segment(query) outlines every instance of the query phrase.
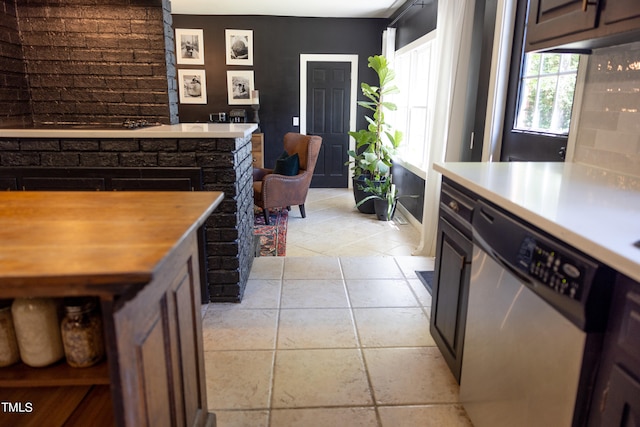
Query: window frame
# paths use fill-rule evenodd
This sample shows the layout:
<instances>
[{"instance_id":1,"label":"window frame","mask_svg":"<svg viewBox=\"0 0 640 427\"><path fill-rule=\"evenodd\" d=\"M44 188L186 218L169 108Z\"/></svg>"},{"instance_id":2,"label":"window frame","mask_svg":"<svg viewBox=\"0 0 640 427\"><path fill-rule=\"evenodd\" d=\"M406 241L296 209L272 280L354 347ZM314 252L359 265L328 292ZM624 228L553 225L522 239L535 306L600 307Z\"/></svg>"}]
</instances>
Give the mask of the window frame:
<instances>
[{"instance_id":1,"label":"window frame","mask_svg":"<svg viewBox=\"0 0 640 427\"><path fill-rule=\"evenodd\" d=\"M435 105L435 79L437 68L433 59L437 40L437 30L433 30L418 39L395 51L394 56L393 68L396 73L396 84L401 92L389 99L399 107L396 112L387 113L390 124L395 128L403 132L403 141L400 147L400 152L394 161L419 176L426 178L427 168L429 157L429 151ZM423 120L422 145L418 151L420 159L415 162L415 156L406 153L406 146L410 143L412 122L411 117L411 112L417 109L426 109L421 118ZM421 73L414 73L414 62L419 54L426 49L429 49L428 72L429 78L426 84L427 93L416 99L416 91L411 89L417 84L414 78ZM403 87L404 83L399 81L403 70L396 67L402 61L409 57L408 65L409 71L409 82L408 87ZM399 123L399 117L404 117L403 123ZM403 103L402 97L407 99L406 106ZM404 108L405 114L400 114Z\"/></svg>"},{"instance_id":2,"label":"window frame","mask_svg":"<svg viewBox=\"0 0 640 427\"><path fill-rule=\"evenodd\" d=\"M562 70L562 66L563 60L569 55L576 55L572 53L550 52L528 52L523 54L523 70L520 77L518 91L517 109L513 125L513 130L543 134L547 134L553 136L568 136L571 125L567 127L566 132L556 132L552 129L519 127L519 123L521 120L520 114L524 111L519 111L525 91L526 82L536 80L536 105L535 109L539 111L539 103L541 87L541 80L552 78L555 84L553 117L557 117L560 111L557 107L559 100L559 93L558 88L563 77L570 76L574 78L574 87L572 104L575 100L575 92L578 80L579 59L575 69ZM543 70L545 58L551 55L565 55L561 56L557 71L545 73ZM535 73L529 73L528 59L531 59L531 55L540 55L540 62ZM572 114L569 121L573 118Z\"/></svg>"}]
</instances>

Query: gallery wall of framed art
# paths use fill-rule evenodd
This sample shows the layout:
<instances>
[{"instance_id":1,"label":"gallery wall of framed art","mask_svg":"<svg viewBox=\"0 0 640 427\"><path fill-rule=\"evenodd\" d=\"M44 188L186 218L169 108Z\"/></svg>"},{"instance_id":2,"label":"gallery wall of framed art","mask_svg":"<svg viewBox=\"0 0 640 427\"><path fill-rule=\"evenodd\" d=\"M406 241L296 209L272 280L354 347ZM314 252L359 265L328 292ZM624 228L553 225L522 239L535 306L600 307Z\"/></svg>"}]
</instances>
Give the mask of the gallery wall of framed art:
<instances>
[{"instance_id":1,"label":"gallery wall of framed art","mask_svg":"<svg viewBox=\"0 0 640 427\"><path fill-rule=\"evenodd\" d=\"M251 30L226 29L225 32L226 60L226 65L238 65L253 66L253 31Z\"/></svg>"},{"instance_id":2,"label":"gallery wall of framed art","mask_svg":"<svg viewBox=\"0 0 640 427\"><path fill-rule=\"evenodd\" d=\"M180 103L187 104L207 104L206 77L205 70L180 69L178 72L179 98Z\"/></svg>"},{"instance_id":3,"label":"gallery wall of framed art","mask_svg":"<svg viewBox=\"0 0 640 427\"><path fill-rule=\"evenodd\" d=\"M204 44L203 29L175 29L176 53L177 64L204 65Z\"/></svg>"},{"instance_id":4,"label":"gallery wall of framed art","mask_svg":"<svg viewBox=\"0 0 640 427\"><path fill-rule=\"evenodd\" d=\"M205 69L185 68L189 66L205 66L204 29L197 29L175 28L176 62L178 66L187 66L178 68L178 79L179 104L208 104L207 94L206 73ZM258 99L253 99L252 94L256 93L254 74L253 70L234 68L238 66L253 66L254 49L253 42L253 30L235 29L225 29L224 36L225 53L224 64L235 69L227 69L226 74L227 101L229 105L251 105L256 103Z\"/></svg>"}]
</instances>

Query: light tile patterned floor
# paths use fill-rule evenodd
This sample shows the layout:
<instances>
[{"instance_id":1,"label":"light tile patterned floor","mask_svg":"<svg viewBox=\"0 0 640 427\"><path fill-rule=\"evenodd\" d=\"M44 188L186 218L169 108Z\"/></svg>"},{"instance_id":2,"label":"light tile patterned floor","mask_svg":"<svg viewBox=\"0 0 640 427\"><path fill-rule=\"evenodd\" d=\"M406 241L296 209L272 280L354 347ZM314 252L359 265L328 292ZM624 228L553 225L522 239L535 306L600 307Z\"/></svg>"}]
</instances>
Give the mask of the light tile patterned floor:
<instances>
[{"instance_id":1,"label":"light tile patterned floor","mask_svg":"<svg viewBox=\"0 0 640 427\"><path fill-rule=\"evenodd\" d=\"M412 255L420 240L420 232L410 225L400 225L393 221L387 222L377 220L375 214L365 215L356 210L352 189L310 189L305 206L307 214L305 219L301 217L297 206L293 206L289 216L286 252L287 256L301 257L322 255L331 256L381 256Z\"/></svg>"},{"instance_id":2,"label":"light tile patterned floor","mask_svg":"<svg viewBox=\"0 0 640 427\"><path fill-rule=\"evenodd\" d=\"M210 304L203 311L205 365L209 409L216 413L219 427L324 427L360 426L395 427L471 427L470 423L458 400L458 387L429 333L430 296L413 271L433 269L433 258L409 256L419 234L409 225L386 229L391 226L353 211L351 192L332 190L312 190L307 207L307 219L300 219L295 207L289 221L287 257L263 257L256 260L241 304ZM352 231L336 226L341 208ZM371 237L388 243L389 252L379 245L374 251ZM300 238L300 234L319 242L326 252Z\"/></svg>"}]
</instances>

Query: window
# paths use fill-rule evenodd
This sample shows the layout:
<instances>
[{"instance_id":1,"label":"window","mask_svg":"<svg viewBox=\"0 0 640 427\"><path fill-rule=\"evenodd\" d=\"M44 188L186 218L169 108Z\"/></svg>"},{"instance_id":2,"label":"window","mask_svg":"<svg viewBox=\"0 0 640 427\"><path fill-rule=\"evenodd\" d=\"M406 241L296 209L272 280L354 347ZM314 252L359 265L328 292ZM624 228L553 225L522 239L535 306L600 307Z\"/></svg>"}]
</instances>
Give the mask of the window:
<instances>
[{"instance_id":1,"label":"window","mask_svg":"<svg viewBox=\"0 0 640 427\"><path fill-rule=\"evenodd\" d=\"M398 107L397 111L389 115L389 121L393 127L403 132L403 141L399 151L402 160L422 170L426 169L429 143L431 133L435 94L433 79L434 74L432 56L435 49L435 30L396 52L393 67L396 73L396 84L400 91L392 100Z\"/></svg>"},{"instance_id":2,"label":"window","mask_svg":"<svg viewBox=\"0 0 640 427\"><path fill-rule=\"evenodd\" d=\"M520 81L519 100L514 129L519 130L564 135L568 135L579 59L578 54L540 53L529 53L525 55L522 77Z\"/></svg>"}]
</instances>

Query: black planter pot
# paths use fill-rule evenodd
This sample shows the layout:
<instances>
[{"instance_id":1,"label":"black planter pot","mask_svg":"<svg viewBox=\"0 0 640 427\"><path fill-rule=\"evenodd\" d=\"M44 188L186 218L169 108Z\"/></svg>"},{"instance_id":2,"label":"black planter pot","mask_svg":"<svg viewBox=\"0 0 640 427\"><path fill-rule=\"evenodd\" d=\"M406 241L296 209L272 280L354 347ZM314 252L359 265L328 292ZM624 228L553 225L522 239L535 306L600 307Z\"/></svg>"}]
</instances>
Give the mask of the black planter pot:
<instances>
[{"instance_id":1,"label":"black planter pot","mask_svg":"<svg viewBox=\"0 0 640 427\"><path fill-rule=\"evenodd\" d=\"M365 185L365 176L353 177L353 187L355 203L357 204L371 194L360 189L360 187ZM370 214L375 213L374 203L374 199L371 199L356 207L361 213Z\"/></svg>"},{"instance_id":2,"label":"black planter pot","mask_svg":"<svg viewBox=\"0 0 640 427\"><path fill-rule=\"evenodd\" d=\"M395 211L396 206L395 202L389 215L388 202L389 201L381 199L373 199L374 205L374 209L378 220L384 221L388 221L392 219Z\"/></svg>"}]
</instances>

